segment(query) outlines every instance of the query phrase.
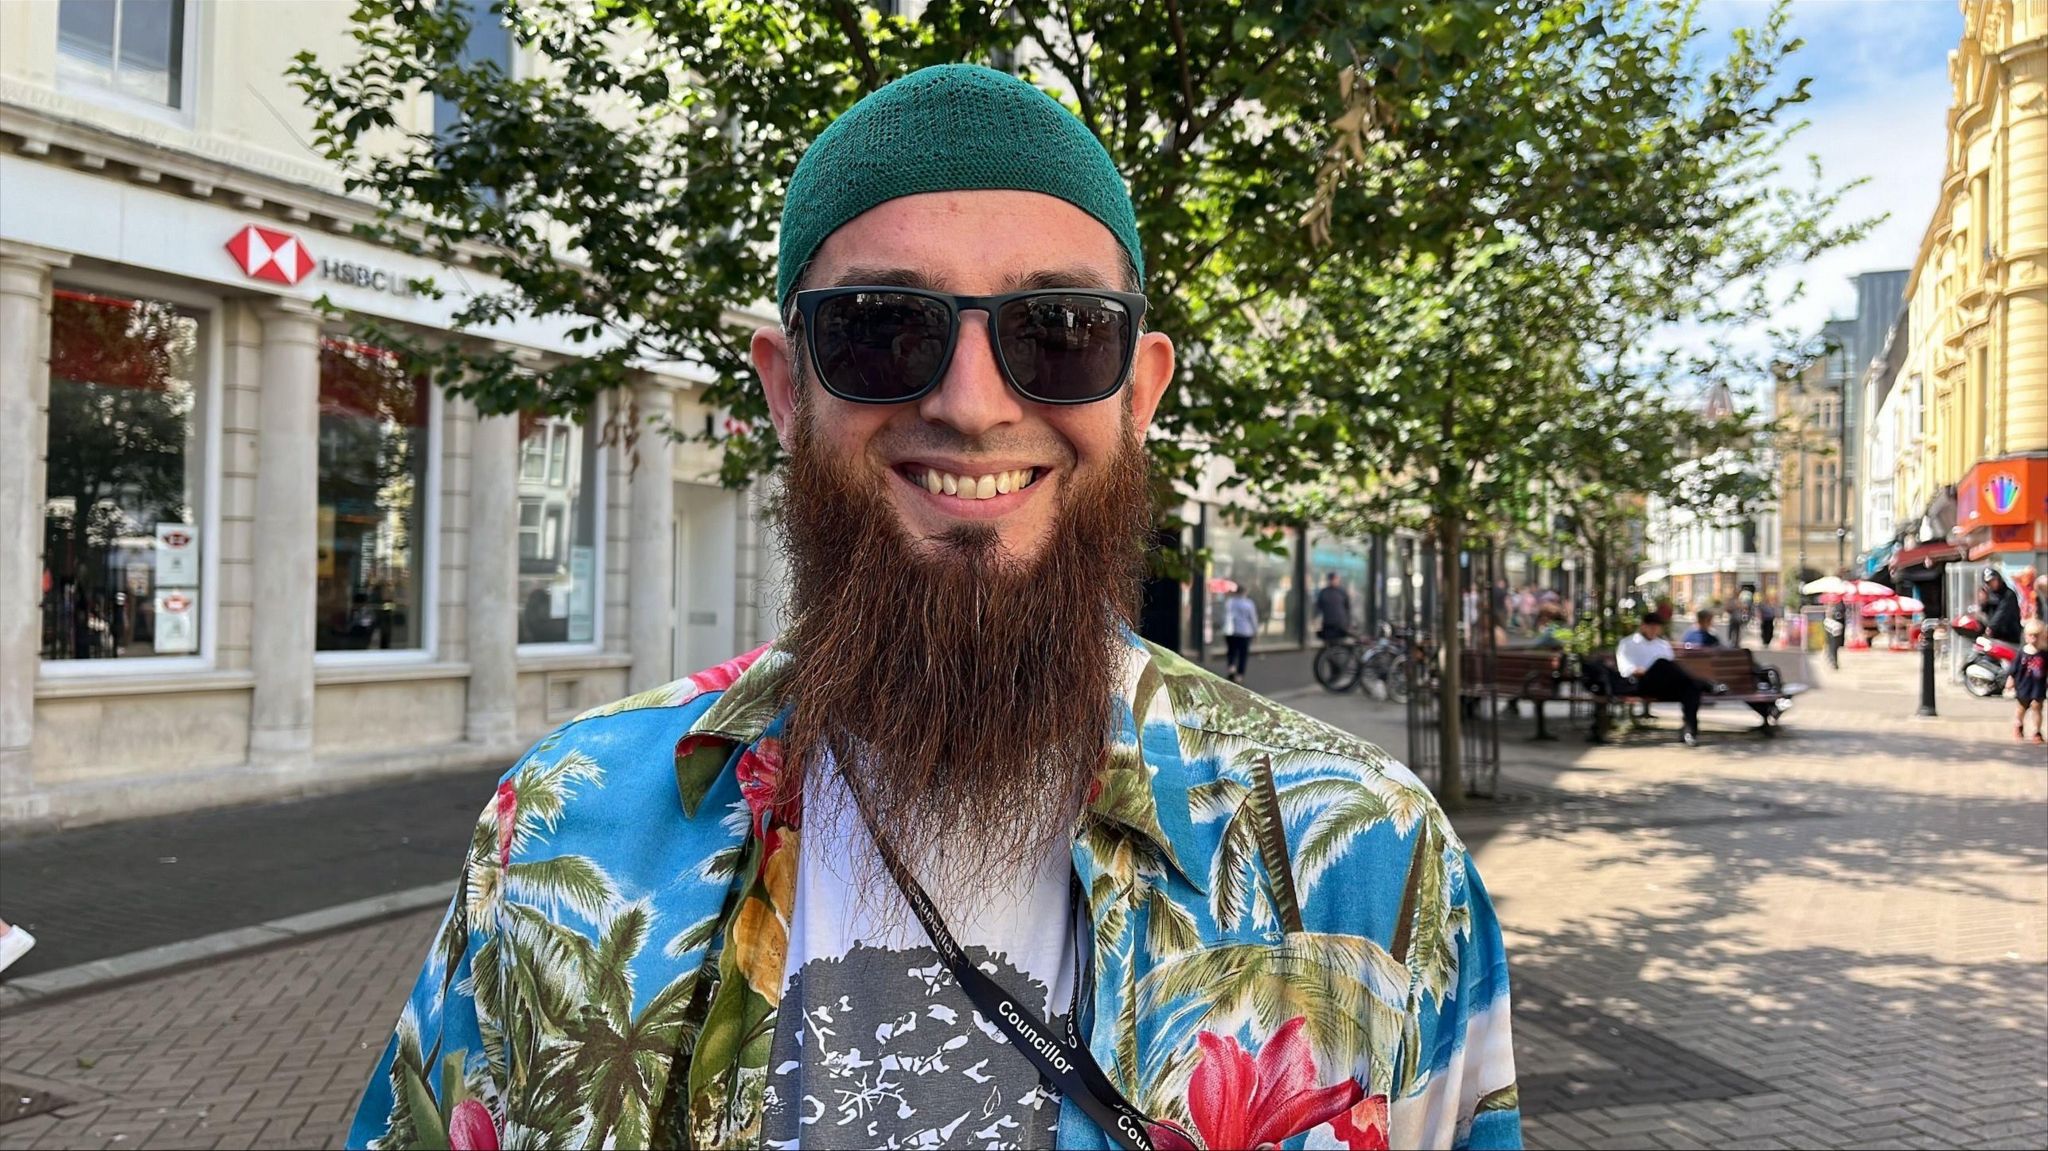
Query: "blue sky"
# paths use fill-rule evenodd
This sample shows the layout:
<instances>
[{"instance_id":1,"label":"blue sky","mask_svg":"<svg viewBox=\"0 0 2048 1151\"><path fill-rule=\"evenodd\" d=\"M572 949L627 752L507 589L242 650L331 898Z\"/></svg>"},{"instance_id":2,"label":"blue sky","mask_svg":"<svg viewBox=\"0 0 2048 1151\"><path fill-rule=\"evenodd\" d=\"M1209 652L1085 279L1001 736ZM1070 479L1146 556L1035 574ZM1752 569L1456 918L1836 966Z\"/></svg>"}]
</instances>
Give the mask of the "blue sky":
<instances>
[{"instance_id":1,"label":"blue sky","mask_svg":"<svg viewBox=\"0 0 2048 1151\"><path fill-rule=\"evenodd\" d=\"M1794 0L1791 31L1807 43L1790 61L1795 73L1813 77L1812 99L1799 108L1811 125L1795 139L1785 169L1804 174L1806 154L1816 155L1831 186L1866 177L1869 182L1848 194L1842 207L1851 218L1889 213L1888 219L1863 242L1820 256L1782 284L1803 278L1806 294L1778 317L1779 324L1811 333L1825 318L1850 315L1856 305L1847 278L1860 271L1911 267L1936 201L1942 169L1946 115L1951 97L1946 60L1963 33L1958 0ZM1738 24L1759 24L1770 11L1764 0L1704 0L1700 23L1715 33Z\"/></svg>"}]
</instances>

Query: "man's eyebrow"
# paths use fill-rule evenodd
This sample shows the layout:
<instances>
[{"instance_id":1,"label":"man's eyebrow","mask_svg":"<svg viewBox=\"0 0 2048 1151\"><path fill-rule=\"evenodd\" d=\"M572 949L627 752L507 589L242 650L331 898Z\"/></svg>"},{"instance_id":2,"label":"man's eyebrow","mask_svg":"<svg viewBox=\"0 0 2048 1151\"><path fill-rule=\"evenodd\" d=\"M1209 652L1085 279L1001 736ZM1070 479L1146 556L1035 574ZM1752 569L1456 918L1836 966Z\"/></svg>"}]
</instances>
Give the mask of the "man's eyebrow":
<instances>
[{"instance_id":1,"label":"man's eyebrow","mask_svg":"<svg viewBox=\"0 0 2048 1151\"><path fill-rule=\"evenodd\" d=\"M833 280L832 287L861 286L880 286L914 288L934 291L939 290L936 279L917 269L908 267L856 266L847 269Z\"/></svg>"},{"instance_id":2,"label":"man's eyebrow","mask_svg":"<svg viewBox=\"0 0 2048 1151\"><path fill-rule=\"evenodd\" d=\"M1098 270L1084 266L1042 270L1005 278L1006 291L1022 291L1053 288L1079 288L1108 289L1116 286Z\"/></svg>"},{"instance_id":3,"label":"man's eyebrow","mask_svg":"<svg viewBox=\"0 0 2048 1151\"><path fill-rule=\"evenodd\" d=\"M1010 275L1003 281L1002 292L1061 288L1107 289L1116 286L1098 270L1083 265L1065 268L1044 269ZM833 279L832 287L869 286L914 288L931 291L946 291L937 277L913 267L857 266L849 268Z\"/></svg>"}]
</instances>

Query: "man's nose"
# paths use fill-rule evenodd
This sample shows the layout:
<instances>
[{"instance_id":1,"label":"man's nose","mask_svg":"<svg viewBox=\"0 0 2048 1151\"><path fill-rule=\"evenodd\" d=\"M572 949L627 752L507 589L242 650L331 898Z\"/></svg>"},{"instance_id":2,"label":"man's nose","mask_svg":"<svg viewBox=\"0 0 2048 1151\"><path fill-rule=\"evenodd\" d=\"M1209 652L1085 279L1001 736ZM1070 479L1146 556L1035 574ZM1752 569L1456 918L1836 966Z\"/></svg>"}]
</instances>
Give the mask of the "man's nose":
<instances>
[{"instance_id":1,"label":"man's nose","mask_svg":"<svg viewBox=\"0 0 2048 1151\"><path fill-rule=\"evenodd\" d=\"M961 331L944 380L919 402L919 413L926 421L947 425L965 437L976 438L996 428L1021 421L1024 414L1021 400L1008 384L996 360L984 312L970 311L960 314Z\"/></svg>"}]
</instances>

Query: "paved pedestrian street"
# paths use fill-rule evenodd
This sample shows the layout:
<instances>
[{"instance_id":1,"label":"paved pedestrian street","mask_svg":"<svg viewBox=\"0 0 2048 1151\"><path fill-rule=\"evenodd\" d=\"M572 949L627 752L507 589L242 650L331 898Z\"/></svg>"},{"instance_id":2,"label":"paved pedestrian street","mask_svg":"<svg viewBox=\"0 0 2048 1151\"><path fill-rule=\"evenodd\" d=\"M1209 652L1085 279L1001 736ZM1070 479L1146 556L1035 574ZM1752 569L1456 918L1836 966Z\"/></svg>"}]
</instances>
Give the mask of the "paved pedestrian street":
<instances>
[{"instance_id":1,"label":"paved pedestrian street","mask_svg":"<svg viewBox=\"0 0 2048 1151\"><path fill-rule=\"evenodd\" d=\"M1675 705L1657 727L1590 749L1569 722L1553 716L1559 743L1529 743L1527 719L1503 723L1500 793L1458 819L1500 910L1514 967L1518 1058L1531 1147L2040 1147L2048 1144L2048 753L2011 740L2010 704L1943 693L1939 719L1916 719L1911 655L1850 652L1842 672L1812 671L1821 688L1804 696L1775 740L1753 733L1754 719L1709 711L1701 749L1677 745ZM418 912L141 981L9 1009L0 1019L0 1147L310 1147L336 1144L437 915ZM1274 694L1401 751L1401 712L1388 705L1294 686Z\"/></svg>"}]
</instances>

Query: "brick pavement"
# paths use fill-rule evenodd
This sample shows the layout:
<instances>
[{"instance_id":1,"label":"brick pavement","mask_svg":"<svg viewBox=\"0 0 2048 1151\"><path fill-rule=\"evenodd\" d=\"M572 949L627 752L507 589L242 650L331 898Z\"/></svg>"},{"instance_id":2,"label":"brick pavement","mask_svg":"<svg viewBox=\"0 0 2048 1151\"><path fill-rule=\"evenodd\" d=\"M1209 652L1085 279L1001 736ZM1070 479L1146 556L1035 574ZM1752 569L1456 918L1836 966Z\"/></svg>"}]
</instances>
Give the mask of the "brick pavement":
<instances>
[{"instance_id":1,"label":"brick pavement","mask_svg":"<svg viewBox=\"0 0 2048 1151\"><path fill-rule=\"evenodd\" d=\"M0 842L0 913L37 935L38 945L6 974L21 977L449 880L479 812L489 800L497 771L467 770L291 802L221 809L36 835Z\"/></svg>"},{"instance_id":2,"label":"brick pavement","mask_svg":"<svg viewBox=\"0 0 2048 1151\"><path fill-rule=\"evenodd\" d=\"M1531 1147L2048 1146L2048 756L2009 741L2009 705L1944 695L1941 720L1915 721L1907 657L1851 653L1841 673L1817 672L1824 689L1803 699L1779 739L1754 737L1734 715L1708 719L1709 747L1686 751L1664 729L1605 747L1524 744L1522 726L1505 732L1502 799L1459 817L1506 925L1517 988L1517 1042ZM0 1147L320 1146L335 1142L430 935L433 914L421 914L0 1016L0 1082L70 1100L53 1112L0 1124ZM1291 702L1398 747L1397 711L1356 698L1282 690Z\"/></svg>"}]
</instances>

